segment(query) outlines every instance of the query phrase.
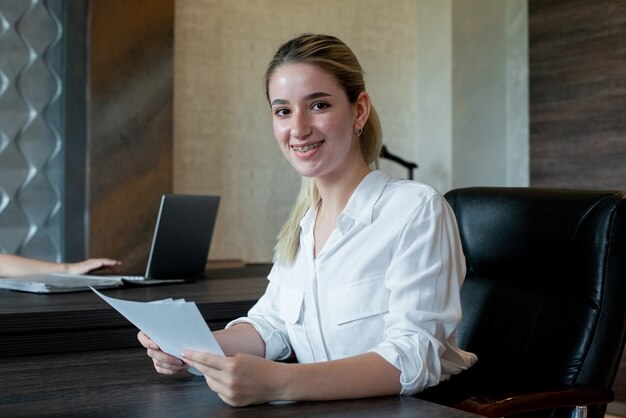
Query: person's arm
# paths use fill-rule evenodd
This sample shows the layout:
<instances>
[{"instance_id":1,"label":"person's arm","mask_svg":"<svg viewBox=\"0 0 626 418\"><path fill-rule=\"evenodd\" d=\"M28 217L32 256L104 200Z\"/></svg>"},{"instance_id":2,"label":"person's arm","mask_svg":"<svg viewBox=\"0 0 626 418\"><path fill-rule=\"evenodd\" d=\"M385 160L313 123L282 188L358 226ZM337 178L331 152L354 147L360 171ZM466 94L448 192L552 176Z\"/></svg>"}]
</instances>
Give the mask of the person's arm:
<instances>
[{"instance_id":1,"label":"person's arm","mask_svg":"<svg viewBox=\"0 0 626 418\"><path fill-rule=\"evenodd\" d=\"M0 254L0 277L7 277L20 276L34 274L56 273L79 274L84 274L104 268L110 268L114 271L120 268L121 262L105 258L94 258L75 263L60 263L41 260L8 254Z\"/></svg>"},{"instance_id":2,"label":"person's arm","mask_svg":"<svg viewBox=\"0 0 626 418\"><path fill-rule=\"evenodd\" d=\"M138 339L147 350L157 372L164 374L175 374L187 370L191 365L203 373L210 388L217 393L228 404L234 406L242 406L276 400L327 400L357 398L397 394L401 391L400 378L400 371L376 353L367 353L344 359L311 364L282 363L264 359L265 345L261 337L252 325L243 323L227 329L215 332L214 335L227 357L201 352L188 351L184 353L184 361L166 354L143 332L138 333Z\"/></svg>"},{"instance_id":3,"label":"person's arm","mask_svg":"<svg viewBox=\"0 0 626 418\"><path fill-rule=\"evenodd\" d=\"M233 355L237 353L245 353L264 358L265 356L265 343L252 324L246 323L239 323L227 329L214 332L213 334L226 356Z\"/></svg>"},{"instance_id":4,"label":"person's arm","mask_svg":"<svg viewBox=\"0 0 626 418\"><path fill-rule=\"evenodd\" d=\"M209 387L231 406L243 406L275 400L329 400L358 398L399 394L401 389L400 378L400 371L376 353L367 353L352 357L320 363L304 364L278 363L247 354L238 354L228 357L220 357L206 352L183 352L185 362L201 371L204 375Z\"/></svg>"},{"instance_id":5,"label":"person's arm","mask_svg":"<svg viewBox=\"0 0 626 418\"><path fill-rule=\"evenodd\" d=\"M400 377L400 371L376 353L365 353L360 355L332 361L309 364L287 364L287 381L282 389L283 396L279 399L300 400L324 400L347 399L399 394L401 390Z\"/></svg>"}]
</instances>

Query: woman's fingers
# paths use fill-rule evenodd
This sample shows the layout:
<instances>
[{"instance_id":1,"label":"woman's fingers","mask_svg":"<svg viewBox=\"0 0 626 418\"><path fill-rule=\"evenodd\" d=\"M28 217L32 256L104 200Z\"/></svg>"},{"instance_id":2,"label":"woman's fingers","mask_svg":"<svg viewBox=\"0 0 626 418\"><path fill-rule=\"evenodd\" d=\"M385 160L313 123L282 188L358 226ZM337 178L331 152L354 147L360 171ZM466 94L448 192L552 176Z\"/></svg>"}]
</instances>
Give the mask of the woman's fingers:
<instances>
[{"instance_id":1,"label":"woman's fingers","mask_svg":"<svg viewBox=\"0 0 626 418\"><path fill-rule=\"evenodd\" d=\"M188 366L193 367L200 371L205 377L210 388L217 392L221 391L216 387L225 380L227 380L231 370L229 370L229 365L232 361L230 357L225 357L203 352L186 351L182 355L183 360Z\"/></svg>"},{"instance_id":2,"label":"woman's fingers","mask_svg":"<svg viewBox=\"0 0 626 418\"><path fill-rule=\"evenodd\" d=\"M189 367L185 362L160 350L158 346L144 333L140 331L137 337L143 347L147 349L147 354L153 361L156 371L162 374L173 374L187 370Z\"/></svg>"},{"instance_id":3,"label":"woman's fingers","mask_svg":"<svg viewBox=\"0 0 626 418\"><path fill-rule=\"evenodd\" d=\"M210 353L204 352L191 351L187 351L183 353L183 358L186 363L192 365L200 370L204 371L204 369L211 369L220 370L224 368L224 364L228 361L227 357L215 355Z\"/></svg>"},{"instance_id":4,"label":"woman's fingers","mask_svg":"<svg viewBox=\"0 0 626 418\"><path fill-rule=\"evenodd\" d=\"M137 336L138 339L144 348L156 350L160 350L159 349L158 345L151 340L143 331L140 331Z\"/></svg>"},{"instance_id":5,"label":"woman's fingers","mask_svg":"<svg viewBox=\"0 0 626 418\"><path fill-rule=\"evenodd\" d=\"M174 366L184 366L185 362L160 350L154 350L149 348L147 351L148 356L162 364L168 364Z\"/></svg>"},{"instance_id":6,"label":"woman's fingers","mask_svg":"<svg viewBox=\"0 0 626 418\"><path fill-rule=\"evenodd\" d=\"M176 364L171 362L163 362L153 358L153 363L155 368L157 372L164 374L175 374L186 370L190 367L184 363L180 364Z\"/></svg>"},{"instance_id":7,"label":"woman's fingers","mask_svg":"<svg viewBox=\"0 0 626 418\"><path fill-rule=\"evenodd\" d=\"M164 352L159 350L155 350L148 348L147 351L148 356L152 358L155 369L160 373L165 374L173 374L187 370L189 367L186 363L179 359Z\"/></svg>"}]
</instances>

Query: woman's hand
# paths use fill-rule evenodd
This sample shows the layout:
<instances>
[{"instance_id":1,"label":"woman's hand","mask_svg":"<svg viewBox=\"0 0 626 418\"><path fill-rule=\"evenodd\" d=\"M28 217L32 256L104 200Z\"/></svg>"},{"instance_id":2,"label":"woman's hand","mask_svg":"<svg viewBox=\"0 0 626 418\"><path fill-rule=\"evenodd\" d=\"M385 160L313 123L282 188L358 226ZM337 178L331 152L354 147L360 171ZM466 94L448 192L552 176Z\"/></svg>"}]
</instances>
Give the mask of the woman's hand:
<instances>
[{"instance_id":1,"label":"woman's hand","mask_svg":"<svg viewBox=\"0 0 626 418\"><path fill-rule=\"evenodd\" d=\"M142 346L146 348L148 356L153 360L154 367L158 373L170 375L176 374L187 370L189 366L179 359L161 351L157 344L148 337L144 332L140 331L138 334L138 339Z\"/></svg>"},{"instance_id":2,"label":"woman's hand","mask_svg":"<svg viewBox=\"0 0 626 418\"><path fill-rule=\"evenodd\" d=\"M188 351L183 354L183 359L187 365L194 367L202 372L210 389L216 392L223 401L232 406L243 406L262 403L273 400L285 400L281 389L286 381L286 364L273 362L257 356L241 353L225 357L204 352Z\"/></svg>"},{"instance_id":3,"label":"woman's hand","mask_svg":"<svg viewBox=\"0 0 626 418\"><path fill-rule=\"evenodd\" d=\"M91 258L80 262L72 263L65 263L65 272L69 274L80 275L107 268L114 272L118 272L122 263L119 261L106 258Z\"/></svg>"}]
</instances>

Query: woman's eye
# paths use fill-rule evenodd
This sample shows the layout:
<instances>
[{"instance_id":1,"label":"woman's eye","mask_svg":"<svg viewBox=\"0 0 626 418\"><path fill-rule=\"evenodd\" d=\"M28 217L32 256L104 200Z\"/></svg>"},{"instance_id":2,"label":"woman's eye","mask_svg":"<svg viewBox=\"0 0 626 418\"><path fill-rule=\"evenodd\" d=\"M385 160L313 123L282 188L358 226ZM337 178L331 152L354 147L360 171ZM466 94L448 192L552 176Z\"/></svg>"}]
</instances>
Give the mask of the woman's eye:
<instances>
[{"instance_id":1,"label":"woman's eye","mask_svg":"<svg viewBox=\"0 0 626 418\"><path fill-rule=\"evenodd\" d=\"M283 117L289 114L289 110L284 108L278 108L274 110L274 115L278 116L279 117Z\"/></svg>"},{"instance_id":2,"label":"woman's eye","mask_svg":"<svg viewBox=\"0 0 626 418\"><path fill-rule=\"evenodd\" d=\"M324 110L328 108L329 106L329 104L324 102L315 102L312 106L313 109L316 110Z\"/></svg>"}]
</instances>

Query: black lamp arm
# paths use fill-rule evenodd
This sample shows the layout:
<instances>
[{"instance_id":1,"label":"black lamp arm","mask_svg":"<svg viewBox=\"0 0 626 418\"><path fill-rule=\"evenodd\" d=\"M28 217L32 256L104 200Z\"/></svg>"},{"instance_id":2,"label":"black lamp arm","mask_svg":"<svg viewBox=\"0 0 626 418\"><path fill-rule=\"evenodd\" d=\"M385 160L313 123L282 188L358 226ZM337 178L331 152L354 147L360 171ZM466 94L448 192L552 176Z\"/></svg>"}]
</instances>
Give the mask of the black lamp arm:
<instances>
[{"instance_id":1,"label":"black lamp arm","mask_svg":"<svg viewBox=\"0 0 626 418\"><path fill-rule=\"evenodd\" d=\"M405 160L398 156L393 154L388 151L385 145L383 145L380 153L380 157L386 159L393 161L407 168L409 175L409 179L413 179L413 170L418 168L418 165L416 163Z\"/></svg>"}]
</instances>

